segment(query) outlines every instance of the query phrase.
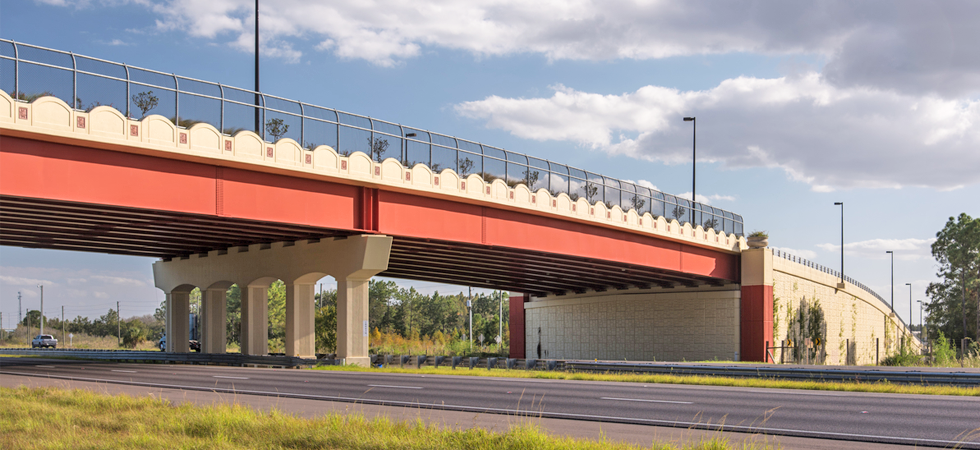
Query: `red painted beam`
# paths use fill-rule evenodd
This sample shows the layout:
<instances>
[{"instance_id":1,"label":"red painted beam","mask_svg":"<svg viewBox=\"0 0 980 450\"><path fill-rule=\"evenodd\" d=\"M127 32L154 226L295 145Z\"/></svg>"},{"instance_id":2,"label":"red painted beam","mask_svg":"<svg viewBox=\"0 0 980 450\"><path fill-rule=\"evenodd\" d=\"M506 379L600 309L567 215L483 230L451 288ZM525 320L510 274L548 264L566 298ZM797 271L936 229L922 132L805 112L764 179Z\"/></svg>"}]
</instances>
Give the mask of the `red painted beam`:
<instances>
[{"instance_id":1,"label":"red painted beam","mask_svg":"<svg viewBox=\"0 0 980 450\"><path fill-rule=\"evenodd\" d=\"M107 205L318 227L359 232L377 232L399 237L421 238L483 246L518 249L628 264L732 281L738 280L738 256L652 236L551 217L506 210L328 181L216 166L208 164L4 136L0 150L0 191L2 195Z\"/></svg>"},{"instance_id":2,"label":"red painted beam","mask_svg":"<svg viewBox=\"0 0 980 450\"><path fill-rule=\"evenodd\" d=\"M408 194L382 191L380 195L379 216L379 232L390 235L444 240L521 249L598 259L652 267L734 281L738 280L738 256L643 235L559 219L458 203L447 200L420 197Z\"/></svg>"},{"instance_id":3,"label":"red painted beam","mask_svg":"<svg viewBox=\"0 0 980 450\"><path fill-rule=\"evenodd\" d=\"M352 230L360 229L360 218L355 216L355 206L360 197L359 187L342 184L210 165L4 136L0 159L0 194L7 195L187 213Z\"/></svg>"}]
</instances>

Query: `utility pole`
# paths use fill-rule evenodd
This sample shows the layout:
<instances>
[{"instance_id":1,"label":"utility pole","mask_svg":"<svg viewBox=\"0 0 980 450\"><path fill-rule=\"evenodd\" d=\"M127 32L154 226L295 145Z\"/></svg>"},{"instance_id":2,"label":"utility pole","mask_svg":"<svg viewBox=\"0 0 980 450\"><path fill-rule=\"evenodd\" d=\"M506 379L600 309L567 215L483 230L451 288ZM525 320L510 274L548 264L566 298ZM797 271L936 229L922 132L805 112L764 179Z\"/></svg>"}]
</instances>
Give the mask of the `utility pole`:
<instances>
[{"instance_id":1,"label":"utility pole","mask_svg":"<svg viewBox=\"0 0 980 450\"><path fill-rule=\"evenodd\" d=\"M122 344L121 343L121 324L120 319L121 321L119 301L117 301L117 346Z\"/></svg>"},{"instance_id":2,"label":"utility pole","mask_svg":"<svg viewBox=\"0 0 980 450\"><path fill-rule=\"evenodd\" d=\"M61 320L63 327L63 333L62 338L63 340L66 335L66 327L64 317L64 304L61 309Z\"/></svg>"},{"instance_id":3,"label":"utility pole","mask_svg":"<svg viewBox=\"0 0 980 450\"><path fill-rule=\"evenodd\" d=\"M43 334L44 330L43 299L43 285L37 285L40 289L40 330L39 334Z\"/></svg>"},{"instance_id":4,"label":"utility pole","mask_svg":"<svg viewBox=\"0 0 980 450\"><path fill-rule=\"evenodd\" d=\"M18 324L23 322L22 306L21 297L21 293L22 292L18 291Z\"/></svg>"}]
</instances>

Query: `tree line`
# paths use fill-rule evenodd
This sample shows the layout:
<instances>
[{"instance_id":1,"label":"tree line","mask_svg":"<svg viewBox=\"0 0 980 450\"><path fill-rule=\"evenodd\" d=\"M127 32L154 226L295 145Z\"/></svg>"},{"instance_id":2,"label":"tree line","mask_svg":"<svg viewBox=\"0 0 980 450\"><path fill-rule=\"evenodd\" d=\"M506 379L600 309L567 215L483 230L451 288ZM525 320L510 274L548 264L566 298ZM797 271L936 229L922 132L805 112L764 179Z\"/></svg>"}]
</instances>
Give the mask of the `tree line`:
<instances>
[{"instance_id":1,"label":"tree line","mask_svg":"<svg viewBox=\"0 0 980 450\"><path fill-rule=\"evenodd\" d=\"M973 218L963 212L957 217L950 217L942 230L936 233L936 241L931 245L932 254L938 264L938 282L930 283L926 291L931 300L927 306L927 331L930 337L937 337L939 332L955 344L965 337L977 342L980 337L980 218Z\"/></svg>"}]
</instances>

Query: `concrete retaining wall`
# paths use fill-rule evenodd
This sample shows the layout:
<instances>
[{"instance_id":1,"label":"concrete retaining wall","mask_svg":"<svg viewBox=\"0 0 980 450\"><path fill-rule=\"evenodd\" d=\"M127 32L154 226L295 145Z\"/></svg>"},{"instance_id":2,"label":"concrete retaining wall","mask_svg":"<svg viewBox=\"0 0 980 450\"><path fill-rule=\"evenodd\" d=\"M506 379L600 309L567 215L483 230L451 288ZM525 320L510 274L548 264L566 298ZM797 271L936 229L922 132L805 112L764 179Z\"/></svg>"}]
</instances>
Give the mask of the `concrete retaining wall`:
<instances>
[{"instance_id":1,"label":"concrete retaining wall","mask_svg":"<svg viewBox=\"0 0 980 450\"><path fill-rule=\"evenodd\" d=\"M526 323L525 336L526 357L537 358L540 343L541 358L556 359L622 359L638 361L723 360L732 360L739 349L739 314L740 293L735 285L725 288L703 288L699 290L679 289L598 293L548 299L535 299L525 304Z\"/></svg>"},{"instance_id":2,"label":"concrete retaining wall","mask_svg":"<svg viewBox=\"0 0 980 450\"><path fill-rule=\"evenodd\" d=\"M819 305L825 320L824 331L825 341L818 346L825 353L822 362L835 365L852 364L876 364L876 353L881 360L898 351L903 337L911 340L913 349L918 349L920 345L917 339L909 337L909 330L891 311L889 306L883 303L872 294L848 282L843 289L837 289L839 278L816 269L779 257L772 257L774 339L777 344L795 338L797 342L801 333L790 327L798 322L800 305ZM774 351L775 360L780 361L783 352ZM790 361L792 355L787 351L785 358Z\"/></svg>"}]
</instances>

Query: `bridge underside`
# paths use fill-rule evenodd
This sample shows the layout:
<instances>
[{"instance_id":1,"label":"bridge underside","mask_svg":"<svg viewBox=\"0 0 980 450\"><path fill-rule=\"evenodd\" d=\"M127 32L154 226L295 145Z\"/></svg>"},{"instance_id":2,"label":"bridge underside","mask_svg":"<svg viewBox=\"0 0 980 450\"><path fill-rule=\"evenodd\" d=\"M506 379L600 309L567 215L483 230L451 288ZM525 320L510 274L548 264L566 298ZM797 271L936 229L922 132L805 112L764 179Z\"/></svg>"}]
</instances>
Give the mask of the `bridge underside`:
<instances>
[{"instance_id":1,"label":"bridge underside","mask_svg":"<svg viewBox=\"0 0 980 450\"><path fill-rule=\"evenodd\" d=\"M0 195L0 244L21 247L94 252L168 259L214 250L260 243L321 239L364 233L346 230L217 216L5 195ZM381 276L514 291L539 296L657 287L719 286L731 281L722 279L619 262L499 246L449 242L426 238L394 236L388 268Z\"/></svg>"}]
</instances>

